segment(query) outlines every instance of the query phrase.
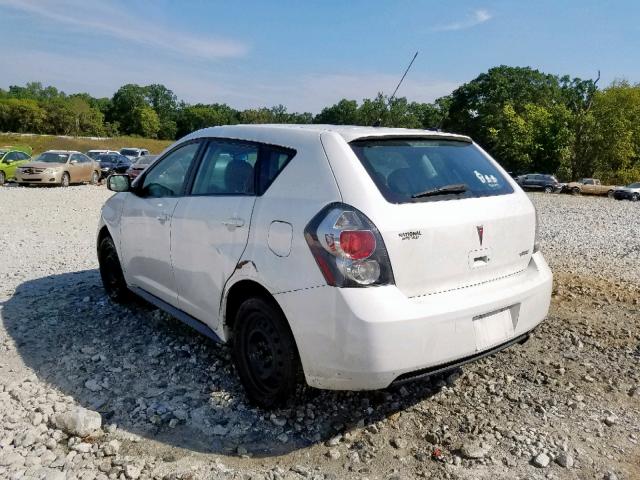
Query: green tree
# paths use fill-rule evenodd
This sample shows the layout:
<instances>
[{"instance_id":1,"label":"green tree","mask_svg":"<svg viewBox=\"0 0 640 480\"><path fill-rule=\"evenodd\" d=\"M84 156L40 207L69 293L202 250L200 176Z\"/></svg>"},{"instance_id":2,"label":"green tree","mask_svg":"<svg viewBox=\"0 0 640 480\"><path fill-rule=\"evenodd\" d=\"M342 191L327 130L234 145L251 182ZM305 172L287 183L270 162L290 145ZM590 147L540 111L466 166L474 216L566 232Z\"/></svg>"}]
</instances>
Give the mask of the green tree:
<instances>
[{"instance_id":1,"label":"green tree","mask_svg":"<svg viewBox=\"0 0 640 480\"><path fill-rule=\"evenodd\" d=\"M111 102L112 104L107 116L108 122L119 122L121 133L128 134L139 134L140 129L139 120L139 113L134 113L143 107L148 105L146 98L146 89L136 84L126 84L118 89L114 95Z\"/></svg>"},{"instance_id":2,"label":"green tree","mask_svg":"<svg viewBox=\"0 0 640 480\"><path fill-rule=\"evenodd\" d=\"M147 105L143 105L136 108L133 113L133 130L131 133L148 138L156 138L160 128L160 120L158 115L153 108Z\"/></svg>"},{"instance_id":3,"label":"green tree","mask_svg":"<svg viewBox=\"0 0 640 480\"><path fill-rule=\"evenodd\" d=\"M354 125L358 124L358 104L356 100L341 99L338 103L328 107L325 107L313 120L314 123L324 124L345 125Z\"/></svg>"}]
</instances>

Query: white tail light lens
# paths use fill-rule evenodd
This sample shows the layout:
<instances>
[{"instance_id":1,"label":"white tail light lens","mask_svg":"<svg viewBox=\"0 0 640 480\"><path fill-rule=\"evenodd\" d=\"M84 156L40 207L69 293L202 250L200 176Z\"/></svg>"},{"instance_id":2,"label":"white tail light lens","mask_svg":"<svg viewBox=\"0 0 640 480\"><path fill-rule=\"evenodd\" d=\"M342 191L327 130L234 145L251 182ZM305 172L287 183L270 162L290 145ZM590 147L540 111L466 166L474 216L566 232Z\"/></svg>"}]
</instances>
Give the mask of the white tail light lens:
<instances>
[{"instance_id":1,"label":"white tail light lens","mask_svg":"<svg viewBox=\"0 0 640 480\"><path fill-rule=\"evenodd\" d=\"M315 259L328 284L339 287L361 287L394 284L394 278L384 242L376 227L363 213L352 207L341 203L337 203L326 206L305 228L305 237Z\"/></svg>"}]
</instances>

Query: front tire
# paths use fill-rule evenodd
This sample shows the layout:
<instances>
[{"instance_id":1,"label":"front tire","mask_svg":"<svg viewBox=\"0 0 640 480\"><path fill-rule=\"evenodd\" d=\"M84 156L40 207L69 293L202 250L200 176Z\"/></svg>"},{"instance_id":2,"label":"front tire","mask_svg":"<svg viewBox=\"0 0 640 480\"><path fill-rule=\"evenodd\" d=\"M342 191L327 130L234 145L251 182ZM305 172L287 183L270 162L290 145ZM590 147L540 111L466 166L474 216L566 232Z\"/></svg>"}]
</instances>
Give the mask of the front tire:
<instances>
[{"instance_id":1,"label":"front tire","mask_svg":"<svg viewBox=\"0 0 640 480\"><path fill-rule=\"evenodd\" d=\"M62 175L61 180L61 184L59 184L63 187L69 187L70 183L70 178L68 173L64 172Z\"/></svg>"},{"instance_id":2,"label":"front tire","mask_svg":"<svg viewBox=\"0 0 640 480\"><path fill-rule=\"evenodd\" d=\"M0 185L3 185L5 182L6 181L6 177L4 171L0 171Z\"/></svg>"},{"instance_id":3,"label":"front tire","mask_svg":"<svg viewBox=\"0 0 640 480\"><path fill-rule=\"evenodd\" d=\"M92 174L91 179L90 181L91 185L97 185L100 179L100 176L98 172L96 171L95 170Z\"/></svg>"},{"instance_id":4,"label":"front tire","mask_svg":"<svg viewBox=\"0 0 640 480\"><path fill-rule=\"evenodd\" d=\"M581 193L580 189L577 187L573 187L571 190L572 195L580 195Z\"/></svg>"},{"instance_id":5,"label":"front tire","mask_svg":"<svg viewBox=\"0 0 640 480\"><path fill-rule=\"evenodd\" d=\"M635 202L640 201L640 193L633 193L631 199L631 201Z\"/></svg>"},{"instance_id":6,"label":"front tire","mask_svg":"<svg viewBox=\"0 0 640 480\"><path fill-rule=\"evenodd\" d=\"M614 192L613 190L609 190L607 193L607 197L609 198L613 198L614 196Z\"/></svg>"},{"instance_id":7,"label":"front tire","mask_svg":"<svg viewBox=\"0 0 640 480\"><path fill-rule=\"evenodd\" d=\"M242 303L236 314L233 341L233 359L240 379L251 402L266 409L269 409L286 404L295 394L302 381L302 370L295 341L285 317L278 307L262 298L250 298Z\"/></svg>"},{"instance_id":8,"label":"front tire","mask_svg":"<svg viewBox=\"0 0 640 480\"><path fill-rule=\"evenodd\" d=\"M544 191L544 192L548 194L553 193L554 190L552 186L545 186Z\"/></svg>"},{"instance_id":9,"label":"front tire","mask_svg":"<svg viewBox=\"0 0 640 480\"><path fill-rule=\"evenodd\" d=\"M100 274L104 288L109 298L117 303L126 303L130 298L130 292L126 284L115 245L111 237L107 236L100 241L98 248L98 257Z\"/></svg>"}]
</instances>

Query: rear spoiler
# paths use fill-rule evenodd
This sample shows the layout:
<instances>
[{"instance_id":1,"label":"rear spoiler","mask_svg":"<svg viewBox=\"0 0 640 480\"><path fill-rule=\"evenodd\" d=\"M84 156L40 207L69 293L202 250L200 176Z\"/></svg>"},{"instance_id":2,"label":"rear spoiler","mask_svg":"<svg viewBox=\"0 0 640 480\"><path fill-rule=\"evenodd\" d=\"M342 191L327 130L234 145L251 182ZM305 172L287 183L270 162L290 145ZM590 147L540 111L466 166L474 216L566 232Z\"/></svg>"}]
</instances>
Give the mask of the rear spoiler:
<instances>
[{"instance_id":1,"label":"rear spoiler","mask_svg":"<svg viewBox=\"0 0 640 480\"><path fill-rule=\"evenodd\" d=\"M429 134L422 133L413 135L409 134L400 134L402 135L394 134L390 135L386 134L376 135L369 135L352 139L348 143L353 143L362 141L383 140L438 140L459 141L467 143L471 143L473 142L471 138L467 136L454 134Z\"/></svg>"}]
</instances>

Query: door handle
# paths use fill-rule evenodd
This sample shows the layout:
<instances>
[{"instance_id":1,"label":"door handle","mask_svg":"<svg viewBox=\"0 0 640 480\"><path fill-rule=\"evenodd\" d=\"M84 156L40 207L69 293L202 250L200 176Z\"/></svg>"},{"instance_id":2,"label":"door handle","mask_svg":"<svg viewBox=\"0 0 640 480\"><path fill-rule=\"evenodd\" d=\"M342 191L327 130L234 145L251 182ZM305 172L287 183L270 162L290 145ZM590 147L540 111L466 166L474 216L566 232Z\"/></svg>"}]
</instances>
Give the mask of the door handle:
<instances>
[{"instance_id":1,"label":"door handle","mask_svg":"<svg viewBox=\"0 0 640 480\"><path fill-rule=\"evenodd\" d=\"M238 228L244 226L245 223L243 219L235 217L234 217L222 221L222 224L230 228Z\"/></svg>"},{"instance_id":2,"label":"door handle","mask_svg":"<svg viewBox=\"0 0 640 480\"><path fill-rule=\"evenodd\" d=\"M166 223L169 219L170 218L168 214L164 213L157 215L156 218L161 224L162 224Z\"/></svg>"}]
</instances>

